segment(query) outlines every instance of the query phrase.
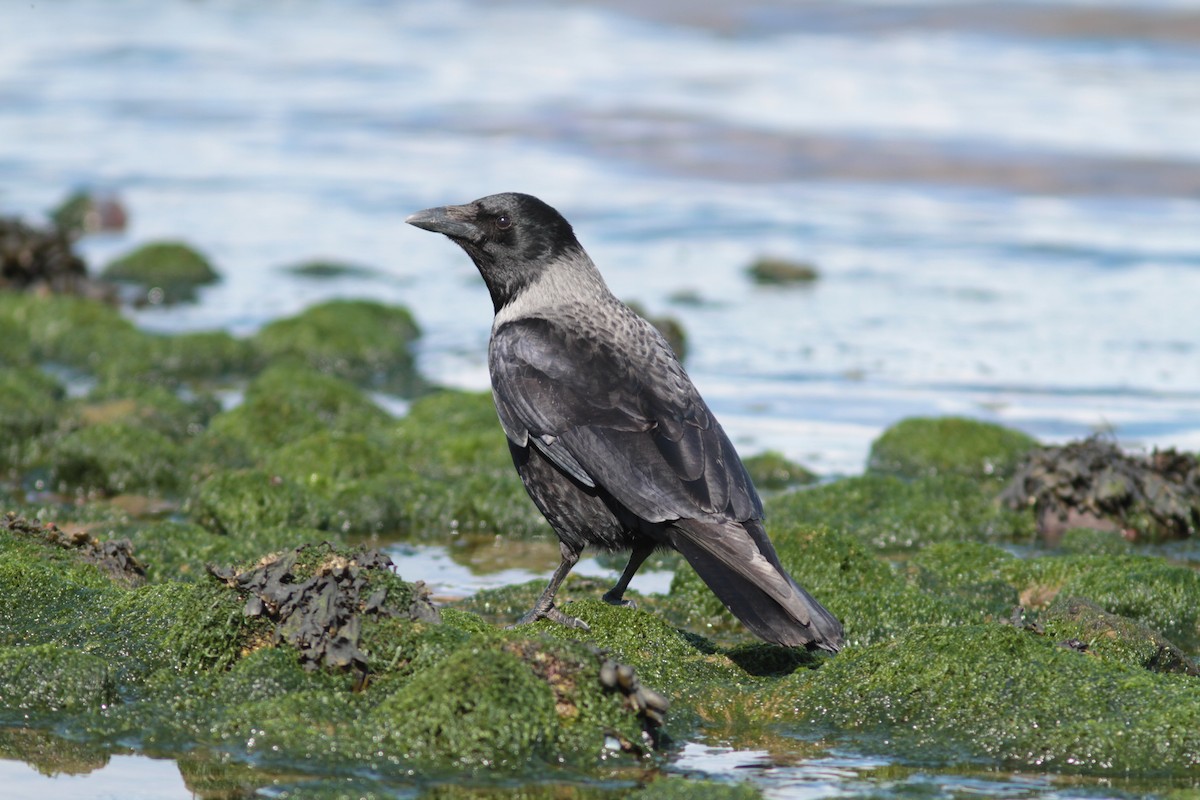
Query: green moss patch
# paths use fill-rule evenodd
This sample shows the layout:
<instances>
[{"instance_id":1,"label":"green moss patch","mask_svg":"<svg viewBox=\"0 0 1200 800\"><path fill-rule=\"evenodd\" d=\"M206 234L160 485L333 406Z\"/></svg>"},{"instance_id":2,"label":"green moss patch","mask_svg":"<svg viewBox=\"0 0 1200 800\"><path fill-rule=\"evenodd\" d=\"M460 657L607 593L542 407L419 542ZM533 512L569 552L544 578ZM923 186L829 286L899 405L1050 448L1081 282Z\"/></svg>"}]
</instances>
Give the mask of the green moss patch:
<instances>
[{"instance_id":1,"label":"green moss patch","mask_svg":"<svg viewBox=\"0 0 1200 800\"><path fill-rule=\"evenodd\" d=\"M195 287L216 282L221 278L207 258L188 244L176 241L162 241L148 243L110 262L100 273L106 280L133 282L149 287L162 287L182 291L189 287Z\"/></svg>"},{"instance_id":2,"label":"green moss patch","mask_svg":"<svg viewBox=\"0 0 1200 800\"><path fill-rule=\"evenodd\" d=\"M1013 766L1111 774L1181 774L1200 766L1200 704L1193 678L1161 674L1096 659L1012 626L975 625L955 627L920 627L889 642L845 651L818 671L789 678L795 708L804 720L833 724L870 749L880 746L868 734L886 737L888 750L927 763L960 763L962 755Z\"/></svg>"},{"instance_id":3,"label":"green moss patch","mask_svg":"<svg viewBox=\"0 0 1200 800\"><path fill-rule=\"evenodd\" d=\"M334 300L312 307L296 316L269 323L254 337L255 345L270 359L295 357L302 360L319 371L344 378L360 385L404 395L412 395L421 385L415 371L411 345L419 335L419 327L406 309L363 300Z\"/></svg>"},{"instance_id":4,"label":"green moss patch","mask_svg":"<svg viewBox=\"0 0 1200 800\"><path fill-rule=\"evenodd\" d=\"M868 459L868 472L911 478L950 475L962 476L978 480L1010 478L1023 455L1039 445L1037 441L1023 433L994 424L958 417L905 419L888 428L873 442Z\"/></svg>"}]
</instances>

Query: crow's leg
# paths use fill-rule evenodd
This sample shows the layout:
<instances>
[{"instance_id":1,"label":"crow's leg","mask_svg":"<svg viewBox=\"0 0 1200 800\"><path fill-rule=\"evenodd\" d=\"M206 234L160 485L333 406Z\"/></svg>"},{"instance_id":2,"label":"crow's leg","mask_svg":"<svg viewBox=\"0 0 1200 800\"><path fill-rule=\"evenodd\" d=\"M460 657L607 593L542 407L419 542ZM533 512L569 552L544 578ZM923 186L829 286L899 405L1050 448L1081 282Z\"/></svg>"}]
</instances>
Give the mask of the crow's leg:
<instances>
[{"instance_id":1,"label":"crow's leg","mask_svg":"<svg viewBox=\"0 0 1200 800\"><path fill-rule=\"evenodd\" d=\"M633 608L637 605L633 601L623 599L624 594L636 572L655 549L655 543L646 543L635 546L625 569L622 575L614 587L605 594L602 599L609 604Z\"/></svg>"},{"instance_id":2,"label":"crow's leg","mask_svg":"<svg viewBox=\"0 0 1200 800\"><path fill-rule=\"evenodd\" d=\"M560 542L561 561L552 576L549 583L532 609L524 614L512 627L531 623L541 619L547 619L574 628L589 629L588 625L580 619L566 615L554 606L555 596L561 584L580 558L580 551L569 547L565 542Z\"/></svg>"}]
</instances>

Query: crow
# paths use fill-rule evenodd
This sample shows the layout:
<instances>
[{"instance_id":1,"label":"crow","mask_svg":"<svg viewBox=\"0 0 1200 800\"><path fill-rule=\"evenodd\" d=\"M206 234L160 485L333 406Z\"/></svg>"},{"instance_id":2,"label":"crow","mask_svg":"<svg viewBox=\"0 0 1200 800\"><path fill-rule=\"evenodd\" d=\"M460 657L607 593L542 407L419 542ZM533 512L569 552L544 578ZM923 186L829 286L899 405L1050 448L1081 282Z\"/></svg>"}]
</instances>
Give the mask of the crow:
<instances>
[{"instance_id":1,"label":"crow","mask_svg":"<svg viewBox=\"0 0 1200 800\"><path fill-rule=\"evenodd\" d=\"M678 550L726 607L762 640L782 645L838 651L843 643L842 624L786 573L765 531L761 501L735 449L661 334L612 294L566 220L553 207L527 194L503 193L459 205L422 210L405 219L409 224L447 236L469 255L487 285L495 311L489 346L489 365L494 401L515 465L527 492L559 537L561 561L536 604L516 624L546 619L580 629L588 626L554 606L556 592L586 546L632 553L623 574L603 599L611 604L632 605L623 595L638 568L658 547Z\"/></svg>"}]
</instances>

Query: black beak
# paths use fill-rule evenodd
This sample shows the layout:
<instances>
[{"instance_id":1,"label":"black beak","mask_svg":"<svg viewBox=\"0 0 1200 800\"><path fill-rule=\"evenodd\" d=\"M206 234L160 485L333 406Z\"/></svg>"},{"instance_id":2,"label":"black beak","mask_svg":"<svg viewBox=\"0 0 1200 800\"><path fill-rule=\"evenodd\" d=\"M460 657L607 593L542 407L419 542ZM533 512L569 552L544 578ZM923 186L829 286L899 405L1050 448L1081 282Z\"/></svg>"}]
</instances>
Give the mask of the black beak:
<instances>
[{"instance_id":1,"label":"black beak","mask_svg":"<svg viewBox=\"0 0 1200 800\"><path fill-rule=\"evenodd\" d=\"M405 218L407 223L426 230L443 234L453 239L460 239L474 241L481 237L482 231L472 220L470 211L465 206L448 206L426 209L415 213Z\"/></svg>"}]
</instances>

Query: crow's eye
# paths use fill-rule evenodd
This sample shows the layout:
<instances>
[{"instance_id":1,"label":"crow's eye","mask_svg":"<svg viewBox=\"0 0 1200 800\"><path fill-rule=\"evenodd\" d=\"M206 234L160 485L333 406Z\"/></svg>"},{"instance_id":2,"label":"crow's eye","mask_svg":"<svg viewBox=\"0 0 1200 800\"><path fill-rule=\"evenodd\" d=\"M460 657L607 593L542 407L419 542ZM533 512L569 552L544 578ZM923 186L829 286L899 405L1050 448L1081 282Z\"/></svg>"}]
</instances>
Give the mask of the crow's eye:
<instances>
[{"instance_id":1,"label":"crow's eye","mask_svg":"<svg viewBox=\"0 0 1200 800\"><path fill-rule=\"evenodd\" d=\"M510 217L506 215L500 215L495 222L497 229L502 230L509 230L512 226L512 221Z\"/></svg>"}]
</instances>

